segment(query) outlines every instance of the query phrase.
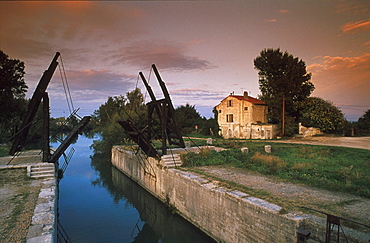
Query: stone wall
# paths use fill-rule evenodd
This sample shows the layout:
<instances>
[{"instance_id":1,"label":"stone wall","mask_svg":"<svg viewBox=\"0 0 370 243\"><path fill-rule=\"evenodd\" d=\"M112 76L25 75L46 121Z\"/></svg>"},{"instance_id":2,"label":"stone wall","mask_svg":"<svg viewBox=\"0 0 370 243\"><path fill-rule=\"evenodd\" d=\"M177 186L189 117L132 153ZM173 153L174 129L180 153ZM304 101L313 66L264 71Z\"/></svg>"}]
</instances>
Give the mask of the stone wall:
<instances>
[{"instance_id":1,"label":"stone wall","mask_svg":"<svg viewBox=\"0 0 370 243\"><path fill-rule=\"evenodd\" d=\"M114 146L112 153L112 161L113 165L166 204L176 209L179 214L201 229L219 242L297 242L297 230L304 217L293 214L280 214L281 207L251 196L245 193L236 190L232 190L219 186L217 182L205 179L194 173L184 171L177 169L169 169L156 164L159 162L152 158L141 161L131 152L125 150L118 146Z\"/></svg>"},{"instance_id":2,"label":"stone wall","mask_svg":"<svg viewBox=\"0 0 370 243\"><path fill-rule=\"evenodd\" d=\"M299 134L302 135L304 136L302 137L311 137L316 135L320 135L323 134L320 130L319 128L309 127L308 128L304 126L300 123L299 124Z\"/></svg>"}]
</instances>

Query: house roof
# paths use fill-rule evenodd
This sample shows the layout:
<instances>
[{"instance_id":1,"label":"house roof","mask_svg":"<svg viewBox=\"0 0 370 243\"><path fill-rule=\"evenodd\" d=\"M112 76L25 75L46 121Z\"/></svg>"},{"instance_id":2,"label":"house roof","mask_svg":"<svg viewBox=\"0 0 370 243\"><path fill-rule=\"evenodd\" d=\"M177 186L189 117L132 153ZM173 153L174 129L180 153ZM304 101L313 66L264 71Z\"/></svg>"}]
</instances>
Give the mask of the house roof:
<instances>
[{"instance_id":1,"label":"house roof","mask_svg":"<svg viewBox=\"0 0 370 243\"><path fill-rule=\"evenodd\" d=\"M246 99L244 96L238 95L230 95L227 97L233 97L239 100L244 100L249 102L253 104L265 104L265 102L261 100L248 96L247 97Z\"/></svg>"},{"instance_id":2,"label":"house roof","mask_svg":"<svg viewBox=\"0 0 370 243\"><path fill-rule=\"evenodd\" d=\"M242 100L247 101L253 104L260 105L265 105L265 102L261 100L248 96L247 97L246 99L243 95L230 95L228 96L222 100L221 101L220 103L229 97L231 97L235 98L239 100Z\"/></svg>"}]
</instances>

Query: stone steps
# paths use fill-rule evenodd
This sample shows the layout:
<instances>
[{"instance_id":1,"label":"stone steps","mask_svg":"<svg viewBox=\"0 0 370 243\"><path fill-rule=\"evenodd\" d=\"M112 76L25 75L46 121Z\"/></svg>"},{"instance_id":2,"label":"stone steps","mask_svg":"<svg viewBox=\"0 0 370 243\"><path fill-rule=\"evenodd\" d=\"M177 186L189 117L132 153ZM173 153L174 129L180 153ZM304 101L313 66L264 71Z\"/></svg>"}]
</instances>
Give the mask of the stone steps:
<instances>
[{"instance_id":1,"label":"stone steps","mask_svg":"<svg viewBox=\"0 0 370 243\"><path fill-rule=\"evenodd\" d=\"M40 178L46 178L55 177L55 165L52 163L38 163L36 164L35 164L27 166L27 173L28 177L37 179Z\"/></svg>"},{"instance_id":2,"label":"stone steps","mask_svg":"<svg viewBox=\"0 0 370 243\"><path fill-rule=\"evenodd\" d=\"M171 154L167 155L164 155L161 157L162 163L165 167L171 168L173 167L180 166L182 165L182 161L180 155L181 154Z\"/></svg>"}]
</instances>

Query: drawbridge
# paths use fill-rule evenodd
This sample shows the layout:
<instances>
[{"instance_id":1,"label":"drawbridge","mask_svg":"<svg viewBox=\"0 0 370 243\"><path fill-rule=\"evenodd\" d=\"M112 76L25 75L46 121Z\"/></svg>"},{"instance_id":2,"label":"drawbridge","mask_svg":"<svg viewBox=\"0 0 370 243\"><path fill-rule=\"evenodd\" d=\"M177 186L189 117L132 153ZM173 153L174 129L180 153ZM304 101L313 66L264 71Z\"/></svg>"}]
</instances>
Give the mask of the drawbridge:
<instances>
[{"instance_id":1,"label":"drawbridge","mask_svg":"<svg viewBox=\"0 0 370 243\"><path fill-rule=\"evenodd\" d=\"M163 94L164 98L158 100L152 89L142 72L138 73L143 82L151 99L151 101L146 104L148 108L147 119L148 122L146 128L142 131L137 128L136 127L133 121L127 120L119 120L118 123L123 127L125 131L130 137L141 149L146 155L155 158L160 159L160 156L158 152L154 147L152 141L154 138L158 138L161 142L161 155L167 155L167 150L170 145L174 145L185 149L185 144L176 120L175 114L175 110L165 83L162 79L156 66L153 63L152 68L156 76L159 85ZM152 129L152 125L155 118L156 115L161 125L161 133L156 132Z\"/></svg>"},{"instance_id":2,"label":"drawbridge","mask_svg":"<svg viewBox=\"0 0 370 243\"><path fill-rule=\"evenodd\" d=\"M76 139L83 129L90 121L90 116L81 117L77 115L77 110L74 109L67 82L66 77L62 78L63 86L66 94L68 106L71 113L70 117L74 117L75 120L77 120L77 124L69 128L70 132L61 142L60 146L52 153L50 147L50 123L49 125L50 117L50 111L49 96L47 92L47 88L58 65L58 59L62 60L59 52L57 52L51 62L47 70L43 74L36 88L28 105L27 111L20 127L14 138L9 154L15 156L19 155L28 143L30 139L29 136L29 132L31 127L35 122L36 113L42 102L42 125L43 129L42 148L42 161L52 163L58 164L58 160L63 154L66 161L64 162L68 165L70 159L73 153L74 149L72 149L68 156L64 153L71 143ZM63 63L60 70L64 69ZM66 169L66 165L63 165L62 168Z\"/></svg>"}]
</instances>

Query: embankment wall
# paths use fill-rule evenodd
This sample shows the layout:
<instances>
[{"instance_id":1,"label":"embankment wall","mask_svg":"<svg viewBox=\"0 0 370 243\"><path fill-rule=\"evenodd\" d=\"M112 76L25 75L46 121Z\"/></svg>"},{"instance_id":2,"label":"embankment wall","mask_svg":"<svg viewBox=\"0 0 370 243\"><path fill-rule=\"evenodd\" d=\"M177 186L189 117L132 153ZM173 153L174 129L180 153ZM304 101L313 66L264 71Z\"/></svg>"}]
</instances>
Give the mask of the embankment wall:
<instances>
[{"instance_id":1,"label":"embankment wall","mask_svg":"<svg viewBox=\"0 0 370 243\"><path fill-rule=\"evenodd\" d=\"M281 207L251 196L245 193L236 190L232 190L219 186L217 182L205 179L195 173L187 172L173 168L171 169L163 167L153 157L141 162L131 151L127 151L118 146L114 146L112 153L112 162L114 166L124 173L166 204L174 208L182 216L211 236L211 237L220 242L297 242L297 230L303 219L302 216L291 214L280 214Z\"/></svg>"}]
</instances>

